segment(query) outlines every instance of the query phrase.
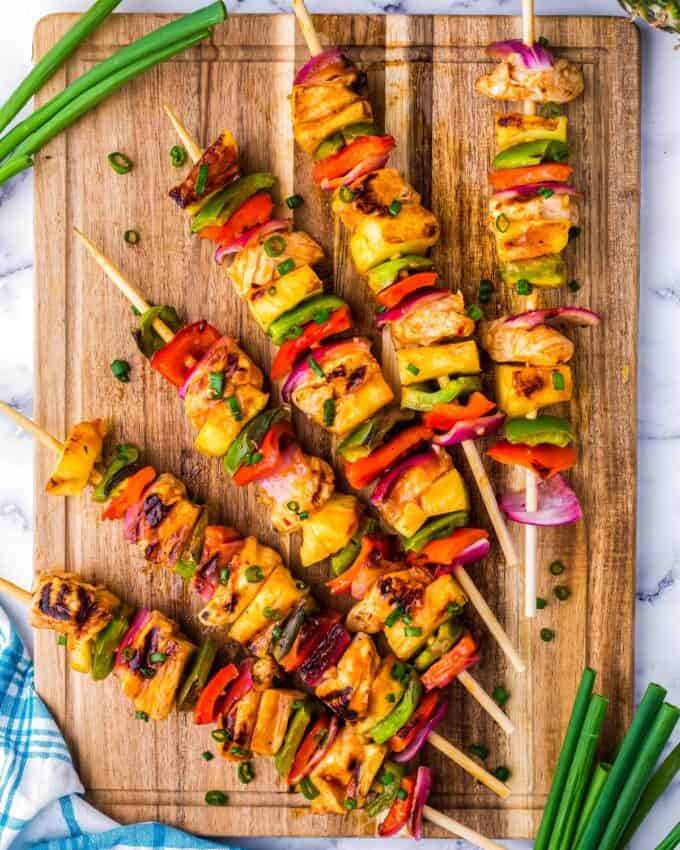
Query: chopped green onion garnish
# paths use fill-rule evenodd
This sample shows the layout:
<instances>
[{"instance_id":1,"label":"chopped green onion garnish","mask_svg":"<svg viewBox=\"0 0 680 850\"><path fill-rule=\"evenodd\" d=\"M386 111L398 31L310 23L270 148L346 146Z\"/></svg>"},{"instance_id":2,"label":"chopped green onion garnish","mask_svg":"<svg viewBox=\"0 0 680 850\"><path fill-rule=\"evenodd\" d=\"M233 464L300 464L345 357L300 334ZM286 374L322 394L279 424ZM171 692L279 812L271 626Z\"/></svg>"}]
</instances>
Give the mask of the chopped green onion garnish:
<instances>
[{"instance_id":1,"label":"chopped green onion garnish","mask_svg":"<svg viewBox=\"0 0 680 850\"><path fill-rule=\"evenodd\" d=\"M132 170L133 166L132 160L126 155L120 152L116 151L108 154L108 160L113 170L122 175L128 173Z\"/></svg>"},{"instance_id":2,"label":"chopped green onion garnish","mask_svg":"<svg viewBox=\"0 0 680 850\"><path fill-rule=\"evenodd\" d=\"M393 216L397 216L402 208L402 203L398 200L393 200L388 208L388 212Z\"/></svg>"},{"instance_id":3,"label":"chopped green onion garnish","mask_svg":"<svg viewBox=\"0 0 680 850\"><path fill-rule=\"evenodd\" d=\"M129 382L130 378L130 372L131 368L128 362L117 358L116 360L112 361L110 365L111 371L114 377L119 381L123 383Z\"/></svg>"},{"instance_id":4,"label":"chopped green onion garnish","mask_svg":"<svg viewBox=\"0 0 680 850\"><path fill-rule=\"evenodd\" d=\"M309 512L307 511L303 511L299 512L298 517L301 521L305 521L309 516Z\"/></svg>"},{"instance_id":5,"label":"chopped green onion garnish","mask_svg":"<svg viewBox=\"0 0 680 850\"><path fill-rule=\"evenodd\" d=\"M387 771L382 774L379 780L382 784L388 786L394 783L395 776L391 771Z\"/></svg>"},{"instance_id":6,"label":"chopped green onion garnish","mask_svg":"<svg viewBox=\"0 0 680 850\"><path fill-rule=\"evenodd\" d=\"M492 773L498 780L502 782L506 782L509 778L511 774L510 770L505 766L498 766Z\"/></svg>"},{"instance_id":7,"label":"chopped green onion garnish","mask_svg":"<svg viewBox=\"0 0 680 850\"><path fill-rule=\"evenodd\" d=\"M416 365L412 363L408 363L406 369L412 374L416 376L420 373L420 369Z\"/></svg>"},{"instance_id":8,"label":"chopped green onion garnish","mask_svg":"<svg viewBox=\"0 0 680 850\"><path fill-rule=\"evenodd\" d=\"M292 711L296 711L301 708L304 704L304 700L298 700L293 700L291 703L291 709Z\"/></svg>"},{"instance_id":9,"label":"chopped green onion garnish","mask_svg":"<svg viewBox=\"0 0 680 850\"><path fill-rule=\"evenodd\" d=\"M552 575L561 575L566 569L564 564L560 560L555 560L550 564L549 569Z\"/></svg>"},{"instance_id":10,"label":"chopped green onion garnish","mask_svg":"<svg viewBox=\"0 0 680 850\"><path fill-rule=\"evenodd\" d=\"M354 798L345 798L343 801L343 806L349 811L355 810L357 807L357 800Z\"/></svg>"},{"instance_id":11,"label":"chopped green onion garnish","mask_svg":"<svg viewBox=\"0 0 680 850\"><path fill-rule=\"evenodd\" d=\"M299 580L295 582L295 588L301 591L306 590L308 586L307 583L301 580ZM301 513L299 516L302 517Z\"/></svg>"},{"instance_id":12,"label":"chopped green onion garnish","mask_svg":"<svg viewBox=\"0 0 680 850\"><path fill-rule=\"evenodd\" d=\"M142 667L138 669L140 673L144 678L150 679L156 676L156 670L152 668L148 667Z\"/></svg>"},{"instance_id":13,"label":"chopped green onion garnish","mask_svg":"<svg viewBox=\"0 0 680 850\"><path fill-rule=\"evenodd\" d=\"M483 317L483 313L479 306L473 304L468 306L467 311L467 316L474 321L478 321Z\"/></svg>"},{"instance_id":14,"label":"chopped green onion garnish","mask_svg":"<svg viewBox=\"0 0 680 850\"><path fill-rule=\"evenodd\" d=\"M204 163L199 166L198 176L197 178L195 190L197 195L202 195L205 191L207 183L208 175L208 166Z\"/></svg>"},{"instance_id":15,"label":"chopped green onion garnish","mask_svg":"<svg viewBox=\"0 0 680 850\"><path fill-rule=\"evenodd\" d=\"M230 576L230 569L227 567L225 567L220 570L219 577L219 583L224 586L228 584Z\"/></svg>"},{"instance_id":16,"label":"chopped green onion garnish","mask_svg":"<svg viewBox=\"0 0 680 850\"><path fill-rule=\"evenodd\" d=\"M494 287L492 281L488 279L483 279L480 281L479 290L480 294L489 294L494 291Z\"/></svg>"},{"instance_id":17,"label":"chopped green onion garnish","mask_svg":"<svg viewBox=\"0 0 680 850\"><path fill-rule=\"evenodd\" d=\"M250 566L246 569L245 574L246 578L249 583L258 583L264 581L264 574L260 566Z\"/></svg>"},{"instance_id":18,"label":"chopped green onion garnish","mask_svg":"<svg viewBox=\"0 0 680 850\"><path fill-rule=\"evenodd\" d=\"M311 801L317 798L320 793L309 778L310 777L304 777L299 784L300 791L306 799Z\"/></svg>"},{"instance_id":19,"label":"chopped green onion garnish","mask_svg":"<svg viewBox=\"0 0 680 850\"><path fill-rule=\"evenodd\" d=\"M388 693L386 696L386 700L391 703L395 702L396 698L394 693Z\"/></svg>"},{"instance_id":20,"label":"chopped green onion garnish","mask_svg":"<svg viewBox=\"0 0 680 850\"><path fill-rule=\"evenodd\" d=\"M507 216L503 212L496 217L495 224L497 230L502 233L506 232L510 226L510 221Z\"/></svg>"},{"instance_id":21,"label":"chopped green onion garnish","mask_svg":"<svg viewBox=\"0 0 680 850\"><path fill-rule=\"evenodd\" d=\"M57 640L57 645L62 646L66 646L67 644L67 639L66 635L58 635Z\"/></svg>"},{"instance_id":22,"label":"chopped green onion garnish","mask_svg":"<svg viewBox=\"0 0 680 850\"><path fill-rule=\"evenodd\" d=\"M492 693L492 697L495 702L501 707L507 702L510 696L506 689L501 685L497 685L494 689Z\"/></svg>"},{"instance_id":23,"label":"chopped green onion garnish","mask_svg":"<svg viewBox=\"0 0 680 850\"><path fill-rule=\"evenodd\" d=\"M326 427L332 427L334 423L336 414L335 399L330 398L323 401L323 422Z\"/></svg>"},{"instance_id":24,"label":"chopped green onion garnish","mask_svg":"<svg viewBox=\"0 0 680 850\"><path fill-rule=\"evenodd\" d=\"M240 782L244 784L249 784L255 777L254 771L252 766L250 762L244 762L239 765L237 773Z\"/></svg>"},{"instance_id":25,"label":"chopped green onion garnish","mask_svg":"<svg viewBox=\"0 0 680 850\"><path fill-rule=\"evenodd\" d=\"M251 466L257 464L261 462L263 458L263 453L258 451L248 456L247 465Z\"/></svg>"},{"instance_id":26,"label":"chopped green onion garnish","mask_svg":"<svg viewBox=\"0 0 680 850\"><path fill-rule=\"evenodd\" d=\"M292 512L297 513L299 510L299 503L296 501L290 500L285 507Z\"/></svg>"},{"instance_id":27,"label":"chopped green onion garnish","mask_svg":"<svg viewBox=\"0 0 680 850\"><path fill-rule=\"evenodd\" d=\"M275 626L272 630L272 637L274 640L278 640L282 637L283 633L283 628L280 626Z\"/></svg>"},{"instance_id":28,"label":"chopped green onion garnish","mask_svg":"<svg viewBox=\"0 0 680 850\"><path fill-rule=\"evenodd\" d=\"M276 611L276 610L269 607L270 606L265 606L263 610L263 614L267 619L274 620L280 620L281 616L280 612Z\"/></svg>"},{"instance_id":29,"label":"chopped green onion garnish","mask_svg":"<svg viewBox=\"0 0 680 850\"><path fill-rule=\"evenodd\" d=\"M202 758L206 761L208 762L213 760L214 759L214 755L212 752L208 751L204 751L202 754Z\"/></svg>"},{"instance_id":30,"label":"chopped green onion garnish","mask_svg":"<svg viewBox=\"0 0 680 850\"><path fill-rule=\"evenodd\" d=\"M558 104L551 101L544 103L539 106L537 111L541 118L553 118L562 114L562 111Z\"/></svg>"},{"instance_id":31,"label":"chopped green onion garnish","mask_svg":"<svg viewBox=\"0 0 680 850\"><path fill-rule=\"evenodd\" d=\"M235 421L240 421L242 418L242 411L238 400L235 396L231 396L225 401L229 407L233 417Z\"/></svg>"},{"instance_id":32,"label":"chopped green onion garnish","mask_svg":"<svg viewBox=\"0 0 680 850\"><path fill-rule=\"evenodd\" d=\"M314 373L319 377L324 378L324 371L312 355L307 357L307 363Z\"/></svg>"},{"instance_id":33,"label":"chopped green onion garnish","mask_svg":"<svg viewBox=\"0 0 680 850\"><path fill-rule=\"evenodd\" d=\"M548 39L544 36L540 36L537 41L539 45L545 48L549 47L549 43Z\"/></svg>"},{"instance_id":34,"label":"chopped green onion garnish","mask_svg":"<svg viewBox=\"0 0 680 850\"><path fill-rule=\"evenodd\" d=\"M392 667L390 671L391 678L397 681L402 681L407 671L406 666L400 662L396 662Z\"/></svg>"},{"instance_id":35,"label":"chopped green onion garnish","mask_svg":"<svg viewBox=\"0 0 680 850\"><path fill-rule=\"evenodd\" d=\"M142 711L136 711L135 715L136 719L141 720L145 722L149 722L149 716L146 712Z\"/></svg>"},{"instance_id":36,"label":"chopped green onion garnish","mask_svg":"<svg viewBox=\"0 0 680 850\"><path fill-rule=\"evenodd\" d=\"M521 279L517 281L516 288L517 294L525 296L531 294L533 287L531 283L526 279Z\"/></svg>"},{"instance_id":37,"label":"chopped green onion garnish","mask_svg":"<svg viewBox=\"0 0 680 850\"><path fill-rule=\"evenodd\" d=\"M580 289L580 285L577 280L573 279L568 282L568 287L572 292L576 292Z\"/></svg>"},{"instance_id":38,"label":"chopped green onion garnish","mask_svg":"<svg viewBox=\"0 0 680 850\"><path fill-rule=\"evenodd\" d=\"M304 200L302 196L298 194L294 194L286 198L286 204L289 209L295 209L299 207L304 204Z\"/></svg>"},{"instance_id":39,"label":"chopped green onion garnish","mask_svg":"<svg viewBox=\"0 0 680 850\"><path fill-rule=\"evenodd\" d=\"M280 256L284 252L287 243L283 237L279 235L274 235L265 240L263 245L265 253L270 257L273 258Z\"/></svg>"},{"instance_id":40,"label":"chopped green onion garnish","mask_svg":"<svg viewBox=\"0 0 680 850\"><path fill-rule=\"evenodd\" d=\"M551 198L554 194L554 190L547 187L541 187L538 191L541 196L546 199Z\"/></svg>"},{"instance_id":41,"label":"chopped green onion garnish","mask_svg":"<svg viewBox=\"0 0 680 850\"><path fill-rule=\"evenodd\" d=\"M206 804L216 806L222 806L226 805L227 801L227 797L225 793L221 791L217 790L210 790L205 795L205 800Z\"/></svg>"},{"instance_id":42,"label":"chopped green onion garnish","mask_svg":"<svg viewBox=\"0 0 680 850\"><path fill-rule=\"evenodd\" d=\"M421 627L413 626L405 626L404 632L407 637L418 637L422 636L423 631Z\"/></svg>"},{"instance_id":43,"label":"chopped green onion garnish","mask_svg":"<svg viewBox=\"0 0 680 850\"><path fill-rule=\"evenodd\" d=\"M211 372L209 375L209 388L211 391L211 397L216 400L223 398L224 388L224 373L220 372Z\"/></svg>"},{"instance_id":44,"label":"chopped green onion garnish","mask_svg":"<svg viewBox=\"0 0 680 850\"><path fill-rule=\"evenodd\" d=\"M125 647L122 652L122 657L125 661L129 661L133 659L137 654L136 650L131 647Z\"/></svg>"},{"instance_id":45,"label":"chopped green onion garnish","mask_svg":"<svg viewBox=\"0 0 680 850\"><path fill-rule=\"evenodd\" d=\"M536 606L537 610L542 610L546 608L548 604L547 600L546 599L541 597L537 597L536 600Z\"/></svg>"},{"instance_id":46,"label":"chopped green onion garnish","mask_svg":"<svg viewBox=\"0 0 680 850\"><path fill-rule=\"evenodd\" d=\"M157 652L153 653L149 656L149 663L164 663L167 659L167 653Z\"/></svg>"},{"instance_id":47,"label":"chopped green onion garnish","mask_svg":"<svg viewBox=\"0 0 680 850\"><path fill-rule=\"evenodd\" d=\"M291 258L287 258L287 259L278 264L276 268L279 275L283 276L287 274L295 269L295 261Z\"/></svg>"},{"instance_id":48,"label":"chopped green onion garnish","mask_svg":"<svg viewBox=\"0 0 680 850\"><path fill-rule=\"evenodd\" d=\"M129 229L124 232L124 241L129 244L134 245L138 244L140 241L140 236L139 232L133 229Z\"/></svg>"},{"instance_id":49,"label":"chopped green onion garnish","mask_svg":"<svg viewBox=\"0 0 680 850\"><path fill-rule=\"evenodd\" d=\"M412 621L412 619L410 615L405 615L402 617L402 621L406 624L410 624Z\"/></svg>"},{"instance_id":50,"label":"chopped green onion garnish","mask_svg":"<svg viewBox=\"0 0 680 850\"><path fill-rule=\"evenodd\" d=\"M554 588L553 592L556 598L561 601L565 601L570 597L571 593L568 587L563 585L559 585Z\"/></svg>"},{"instance_id":51,"label":"chopped green onion garnish","mask_svg":"<svg viewBox=\"0 0 680 850\"><path fill-rule=\"evenodd\" d=\"M211 737L216 741L221 743L225 742L229 739L229 735L226 729L216 729L211 731Z\"/></svg>"},{"instance_id":52,"label":"chopped green onion garnish","mask_svg":"<svg viewBox=\"0 0 680 850\"><path fill-rule=\"evenodd\" d=\"M489 753L488 748L482 745L477 744L473 744L468 747L469 754L478 758L484 760L488 757Z\"/></svg>"},{"instance_id":53,"label":"chopped green onion garnish","mask_svg":"<svg viewBox=\"0 0 680 850\"><path fill-rule=\"evenodd\" d=\"M398 605L390 613L385 620L385 624L387 627L391 627L395 625L398 621L404 615L405 611L402 606Z\"/></svg>"},{"instance_id":54,"label":"chopped green onion garnish","mask_svg":"<svg viewBox=\"0 0 680 850\"><path fill-rule=\"evenodd\" d=\"M403 801L407 799L408 795L407 791L403 788L399 788L397 792L397 796L399 800Z\"/></svg>"},{"instance_id":55,"label":"chopped green onion garnish","mask_svg":"<svg viewBox=\"0 0 680 850\"><path fill-rule=\"evenodd\" d=\"M552 372L552 382L553 388L557 391L561 391L565 389L565 380L563 374L556 370Z\"/></svg>"},{"instance_id":56,"label":"chopped green onion garnish","mask_svg":"<svg viewBox=\"0 0 680 850\"><path fill-rule=\"evenodd\" d=\"M184 148L178 145L176 145L171 148L170 154L172 165L175 167L181 167L184 163L186 159L186 152Z\"/></svg>"},{"instance_id":57,"label":"chopped green onion garnish","mask_svg":"<svg viewBox=\"0 0 680 850\"><path fill-rule=\"evenodd\" d=\"M448 603L446 611L453 616L456 616L460 614L462 610L462 606L458 603Z\"/></svg>"},{"instance_id":58,"label":"chopped green onion garnish","mask_svg":"<svg viewBox=\"0 0 680 850\"><path fill-rule=\"evenodd\" d=\"M339 190L339 199L344 203L351 203L354 199L355 195L352 189L346 186L342 186Z\"/></svg>"},{"instance_id":59,"label":"chopped green onion garnish","mask_svg":"<svg viewBox=\"0 0 680 850\"><path fill-rule=\"evenodd\" d=\"M272 296L276 295L277 291L277 290L276 286L272 284L272 285L269 286L267 291L270 296Z\"/></svg>"},{"instance_id":60,"label":"chopped green onion garnish","mask_svg":"<svg viewBox=\"0 0 680 850\"><path fill-rule=\"evenodd\" d=\"M551 642L554 638L554 631L548 628L543 628L540 632L540 637L542 641L547 642Z\"/></svg>"}]
</instances>

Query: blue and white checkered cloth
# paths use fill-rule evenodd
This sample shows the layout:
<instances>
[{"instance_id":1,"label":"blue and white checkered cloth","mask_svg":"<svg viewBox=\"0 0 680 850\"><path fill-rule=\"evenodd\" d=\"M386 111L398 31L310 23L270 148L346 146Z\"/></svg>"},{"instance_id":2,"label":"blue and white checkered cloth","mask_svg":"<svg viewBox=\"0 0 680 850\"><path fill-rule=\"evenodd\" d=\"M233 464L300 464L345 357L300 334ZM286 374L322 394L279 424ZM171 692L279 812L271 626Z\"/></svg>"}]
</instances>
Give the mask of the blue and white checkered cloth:
<instances>
[{"instance_id":1,"label":"blue and white checkered cloth","mask_svg":"<svg viewBox=\"0 0 680 850\"><path fill-rule=\"evenodd\" d=\"M85 850L107 850L120 847L143 850L160 850L167 848L182 850L225 850L225 845L200 839L158 823L149 823L122 827L81 800L83 789L60 731L35 690L32 661L5 612L0 605L0 850Z\"/></svg>"}]
</instances>

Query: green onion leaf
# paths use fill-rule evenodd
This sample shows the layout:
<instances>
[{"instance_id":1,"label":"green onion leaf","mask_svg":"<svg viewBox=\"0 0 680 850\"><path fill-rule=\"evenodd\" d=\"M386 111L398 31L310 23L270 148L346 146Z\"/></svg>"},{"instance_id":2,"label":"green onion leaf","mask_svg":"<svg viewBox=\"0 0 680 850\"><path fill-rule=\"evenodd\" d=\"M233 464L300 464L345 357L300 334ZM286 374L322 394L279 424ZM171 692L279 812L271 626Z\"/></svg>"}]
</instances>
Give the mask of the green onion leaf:
<instances>
[{"instance_id":1,"label":"green onion leaf","mask_svg":"<svg viewBox=\"0 0 680 850\"><path fill-rule=\"evenodd\" d=\"M250 583L258 583L264 581L264 575L263 571L261 567L253 565L248 567L245 572L246 579Z\"/></svg>"},{"instance_id":2,"label":"green onion leaf","mask_svg":"<svg viewBox=\"0 0 680 850\"><path fill-rule=\"evenodd\" d=\"M239 781L243 784L249 784L255 778L255 774L251 762L244 762L239 765L237 773Z\"/></svg>"},{"instance_id":3,"label":"green onion leaf","mask_svg":"<svg viewBox=\"0 0 680 850\"><path fill-rule=\"evenodd\" d=\"M388 212L393 216L397 216L400 212L402 208L402 203L398 200L393 200L388 207Z\"/></svg>"},{"instance_id":4,"label":"green onion leaf","mask_svg":"<svg viewBox=\"0 0 680 850\"><path fill-rule=\"evenodd\" d=\"M273 620L277 620L281 619L281 613L273 609L266 605L263 609L263 615L268 619Z\"/></svg>"},{"instance_id":5,"label":"green onion leaf","mask_svg":"<svg viewBox=\"0 0 680 850\"><path fill-rule=\"evenodd\" d=\"M132 160L122 152L116 151L108 154L108 161L115 172L121 175L129 173L133 167Z\"/></svg>"},{"instance_id":6,"label":"green onion leaf","mask_svg":"<svg viewBox=\"0 0 680 850\"><path fill-rule=\"evenodd\" d=\"M323 401L323 421L325 426L331 428L334 423L336 414L335 399L330 398Z\"/></svg>"},{"instance_id":7,"label":"green onion leaf","mask_svg":"<svg viewBox=\"0 0 680 850\"><path fill-rule=\"evenodd\" d=\"M474 321L477 321L483 318L483 313L479 306L473 304L468 306L467 311L468 317Z\"/></svg>"},{"instance_id":8,"label":"green onion leaf","mask_svg":"<svg viewBox=\"0 0 680 850\"><path fill-rule=\"evenodd\" d=\"M307 363L312 370L318 377L323 378L325 377L323 370L313 356L309 355L306 359Z\"/></svg>"},{"instance_id":9,"label":"green onion leaf","mask_svg":"<svg viewBox=\"0 0 680 850\"><path fill-rule=\"evenodd\" d=\"M208 177L208 168L207 164L203 163L199 167L195 190L198 196L204 194L206 188Z\"/></svg>"},{"instance_id":10,"label":"green onion leaf","mask_svg":"<svg viewBox=\"0 0 680 850\"><path fill-rule=\"evenodd\" d=\"M351 203L354 199L355 195L353 190L346 186L341 186L338 194L340 200L344 203Z\"/></svg>"},{"instance_id":11,"label":"green onion leaf","mask_svg":"<svg viewBox=\"0 0 680 850\"><path fill-rule=\"evenodd\" d=\"M212 399L217 400L222 398L224 393L224 373L220 372L211 372L209 375L209 387Z\"/></svg>"},{"instance_id":12,"label":"green onion leaf","mask_svg":"<svg viewBox=\"0 0 680 850\"><path fill-rule=\"evenodd\" d=\"M532 293L533 287L529 281L525 279L521 279L517 281L516 288L517 294L526 296Z\"/></svg>"},{"instance_id":13,"label":"green onion leaf","mask_svg":"<svg viewBox=\"0 0 680 850\"><path fill-rule=\"evenodd\" d=\"M208 762L213 760L214 759L214 755L212 752L208 751L204 751L202 754L203 761L204 760Z\"/></svg>"},{"instance_id":14,"label":"green onion leaf","mask_svg":"<svg viewBox=\"0 0 680 850\"><path fill-rule=\"evenodd\" d=\"M284 251L286 247L286 241L282 236L277 234L269 237L264 243L263 246L265 253L271 258L279 257Z\"/></svg>"},{"instance_id":15,"label":"green onion leaf","mask_svg":"<svg viewBox=\"0 0 680 850\"><path fill-rule=\"evenodd\" d=\"M290 257L278 264L276 268L277 272L280 276L284 276L295 269L295 263L294 259Z\"/></svg>"},{"instance_id":16,"label":"green onion leaf","mask_svg":"<svg viewBox=\"0 0 680 850\"><path fill-rule=\"evenodd\" d=\"M542 641L547 642L552 642L555 636L554 631L548 628L543 628L540 632L540 637Z\"/></svg>"},{"instance_id":17,"label":"green onion leaf","mask_svg":"<svg viewBox=\"0 0 680 850\"><path fill-rule=\"evenodd\" d=\"M60 634L57 638L57 645L62 646L66 646L67 644L67 639L66 635Z\"/></svg>"},{"instance_id":18,"label":"green onion leaf","mask_svg":"<svg viewBox=\"0 0 680 850\"><path fill-rule=\"evenodd\" d=\"M553 592L556 598L561 601L565 601L570 597L571 593L568 587L563 585L559 585L554 588Z\"/></svg>"},{"instance_id":19,"label":"green onion leaf","mask_svg":"<svg viewBox=\"0 0 680 850\"><path fill-rule=\"evenodd\" d=\"M117 359L112 361L110 365L111 371L114 377L119 381L123 383L129 382L130 378L130 372L131 368L129 363L125 360Z\"/></svg>"},{"instance_id":20,"label":"green onion leaf","mask_svg":"<svg viewBox=\"0 0 680 850\"><path fill-rule=\"evenodd\" d=\"M242 420L242 411L238 400L236 396L232 396L225 400L230 409L232 416L236 422Z\"/></svg>"},{"instance_id":21,"label":"green onion leaf","mask_svg":"<svg viewBox=\"0 0 680 850\"><path fill-rule=\"evenodd\" d=\"M536 600L536 606L537 610L542 610L546 608L548 604L547 600L546 599L541 597L537 597Z\"/></svg>"},{"instance_id":22,"label":"green onion leaf","mask_svg":"<svg viewBox=\"0 0 680 850\"><path fill-rule=\"evenodd\" d=\"M565 379L562 373L556 370L552 372L552 382L553 388L557 391L563 391L565 388Z\"/></svg>"},{"instance_id":23,"label":"green onion leaf","mask_svg":"<svg viewBox=\"0 0 680 850\"><path fill-rule=\"evenodd\" d=\"M562 575L565 571L565 566L560 560L555 560L550 564L549 569L551 574L555 576Z\"/></svg>"},{"instance_id":24,"label":"green onion leaf","mask_svg":"<svg viewBox=\"0 0 680 850\"><path fill-rule=\"evenodd\" d=\"M136 719L141 720L145 722L149 722L149 716L146 712L142 711L136 711L135 715Z\"/></svg>"},{"instance_id":25,"label":"green onion leaf","mask_svg":"<svg viewBox=\"0 0 680 850\"><path fill-rule=\"evenodd\" d=\"M412 363L408 363L406 368L409 372L415 376L416 376L420 373L420 369L416 365Z\"/></svg>"},{"instance_id":26,"label":"green onion leaf","mask_svg":"<svg viewBox=\"0 0 680 850\"><path fill-rule=\"evenodd\" d=\"M304 200L302 196L298 194L294 194L286 198L285 202L289 209L294 209L298 208L304 204Z\"/></svg>"},{"instance_id":27,"label":"green onion leaf","mask_svg":"<svg viewBox=\"0 0 680 850\"><path fill-rule=\"evenodd\" d=\"M217 790L212 790L205 793L205 800L206 804L213 806L223 806L227 804L227 797L225 793L221 791Z\"/></svg>"}]
</instances>

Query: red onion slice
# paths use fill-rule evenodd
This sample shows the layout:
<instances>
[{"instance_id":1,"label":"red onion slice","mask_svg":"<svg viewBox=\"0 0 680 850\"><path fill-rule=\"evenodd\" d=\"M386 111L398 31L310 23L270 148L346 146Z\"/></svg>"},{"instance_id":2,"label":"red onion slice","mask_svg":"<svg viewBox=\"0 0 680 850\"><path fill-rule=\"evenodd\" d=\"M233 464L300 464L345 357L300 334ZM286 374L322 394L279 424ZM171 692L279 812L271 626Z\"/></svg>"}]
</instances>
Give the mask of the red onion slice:
<instances>
[{"instance_id":1,"label":"red onion slice","mask_svg":"<svg viewBox=\"0 0 680 850\"><path fill-rule=\"evenodd\" d=\"M522 196L532 196L540 194L541 189L547 189L558 195L582 196L582 193L570 185L566 183L554 181L546 181L544 182L534 183L513 187L495 192L491 196L491 200L510 200Z\"/></svg>"},{"instance_id":2,"label":"red onion slice","mask_svg":"<svg viewBox=\"0 0 680 850\"><path fill-rule=\"evenodd\" d=\"M422 830L423 814L432 786L432 777L431 768L421 765L418 769L416 776L416 782L414 792L414 799L410 819L410 831L415 840L422 840Z\"/></svg>"},{"instance_id":3,"label":"red onion slice","mask_svg":"<svg viewBox=\"0 0 680 850\"><path fill-rule=\"evenodd\" d=\"M498 430L504 420L504 414L500 413L496 413L489 416L468 420L461 421L454 424L452 428L444 434L437 435L432 439L435 444L447 447L468 440L474 440L492 433Z\"/></svg>"},{"instance_id":4,"label":"red onion slice","mask_svg":"<svg viewBox=\"0 0 680 850\"><path fill-rule=\"evenodd\" d=\"M214 256L214 260L219 264L221 264L225 256L237 253L245 247L249 243L251 239L260 237L271 233L290 229L292 223L290 219L272 219L267 222L255 226L246 230L238 237L226 245L217 247Z\"/></svg>"},{"instance_id":5,"label":"red onion slice","mask_svg":"<svg viewBox=\"0 0 680 850\"><path fill-rule=\"evenodd\" d=\"M312 78L314 74L327 67L334 64L342 59L342 52L340 48L334 47L314 56L303 65L296 75L294 81L294 85L301 85L307 82Z\"/></svg>"},{"instance_id":6,"label":"red onion slice","mask_svg":"<svg viewBox=\"0 0 680 850\"><path fill-rule=\"evenodd\" d=\"M385 154L368 157L353 168L343 176L335 178L323 178L319 185L322 190L329 191L347 185L351 184L368 173L384 168L389 158L389 154Z\"/></svg>"},{"instance_id":7,"label":"red onion slice","mask_svg":"<svg viewBox=\"0 0 680 850\"><path fill-rule=\"evenodd\" d=\"M554 65L554 58L548 50L536 41L531 48L519 39L510 39L504 41L491 43L486 49L487 55L497 59L504 60L513 54L517 54L527 70L535 71L550 70Z\"/></svg>"},{"instance_id":8,"label":"red onion slice","mask_svg":"<svg viewBox=\"0 0 680 850\"><path fill-rule=\"evenodd\" d=\"M239 674L236 680L234 680L228 688L225 695L219 700L217 714L223 716L229 713L230 709L251 690L254 686L252 671L253 663L252 659L247 659L239 665Z\"/></svg>"},{"instance_id":9,"label":"red onion slice","mask_svg":"<svg viewBox=\"0 0 680 850\"><path fill-rule=\"evenodd\" d=\"M193 376L204 361L209 358L217 347L224 345L226 337L220 337L205 353L197 363L191 369L187 375L184 382L178 391L178 394L181 399L185 399L187 390Z\"/></svg>"},{"instance_id":10,"label":"red onion slice","mask_svg":"<svg viewBox=\"0 0 680 850\"><path fill-rule=\"evenodd\" d=\"M482 539L472 544L458 554L451 564L437 566L434 575L435 578L451 573L455 573L456 569L481 560L487 556L491 547L488 539Z\"/></svg>"},{"instance_id":11,"label":"red onion slice","mask_svg":"<svg viewBox=\"0 0 680 850\"><path fill-rule=\"evenodd\" d=\"M418 453L408 457L393 467L380 478L369 500L374 504L380 504L386 499L396 482L406 471L427 461L436 458L434 450L430 448L428 451Z\"/></svg>"},{"instance_id":12,"label":"red onion slice","mask_svg":"<svg viewBox=\"0 0 680 850\"><path fill-rule=\"evenodd\" d=\"M574 307L557 307L553 308L534 310L508 316L504 321L505 326L512 328L531 329L537 326L554 321L562 322L576 326L595 326L600 323L601 317L598 313L584 308Z\"/></svg>"},{"instance_id":13,"label":"red onion slice","mask_svg":"<svg viewBox=\"0 0 680 850\"><path fill-rule=\"evenodd\" d=\"M426 742L428 736L444 717L447 711L448 705L448 701L442 697L439 702L435 711L429 720L422 727L409 745L403 751L391 754L392 759L398 763L408 762L418 754Z\"/></svg>"},{"instance_id":14,"label":"red onion slice","mask_svg":"<svg viewBox=\"0 0 680 850\"><path fill-rule=\"evenodd\" d=\"M321 762L330 749L338 734L340 727L339 719L336 715L332 715L331 721L326 739L323 745L313 755L309 761L301 778L309 774L314 767Z\"/></svg>"},{"instance_id":15,"label":"red onion slice","mask_svg":"<svg viewBox=\"0 0 680 850\"><path fill-rule=\"evenodd\" d=\"M509 519L522 524L547 527L571 524L580 521L582 514L578 498L561 475L557 474L552 478L538 485L538 510L530 513L526 509L526 500L524 491L508 493L503 496L500 503L502 509Z\"/></svg>"},{"instance_id":16,"label":"red onion slice","mask_svg":"<svg viewBox=\"0 0 680 850\"><path fill-rule=\"evenodd\" d=\"M376 317L376 326L381 327L387 323L403 319L406 315L424 304L444 298L449 294L449 290L438 287L427 287L417 290L405 298L394 307L381 314Z\"/></svg>"},{"instance_id":17,"label":"red onion slice","mask_svg":"<svg viewBox=\"0 0 680 850\"><path fill-rule=\"evenodd\" d=\"M141 631L150 619L151 613L148 609L140 609L135 615L129 628L123 637L116 651L115 666L117 667L125 664L123 653L124 649L132 645Z\"/></svg>"}]
</instances>

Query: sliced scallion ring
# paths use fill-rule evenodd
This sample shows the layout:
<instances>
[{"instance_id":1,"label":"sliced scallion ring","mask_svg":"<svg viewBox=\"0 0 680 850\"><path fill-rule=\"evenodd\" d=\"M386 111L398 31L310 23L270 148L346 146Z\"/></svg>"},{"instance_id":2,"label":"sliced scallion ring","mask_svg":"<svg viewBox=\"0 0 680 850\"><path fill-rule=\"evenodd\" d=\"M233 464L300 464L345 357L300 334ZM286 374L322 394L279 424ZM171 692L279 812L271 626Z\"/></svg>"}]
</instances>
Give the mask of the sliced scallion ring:
<instances>
[{"instance_id":1,"label":"sliced scallion ring","mask_svg":"<svg viewBox=\"0 0 680 850\"><path fill-rule=\"evenodd\" d=\"M280 256L285 250L287 242L281 235L274 235L266 239L263 245L265 253L270 257L273 258Z\"/></svg>"},{"instance_id":2,"label":"sliced scallion ring","mask_svg":"<svg viewBox=\"0 0 680 850\"><path fill-rule=\"evenodd\" d=\"M108 155L108 160L114 171L119 174L127 174L133 169L133 161L125 154L118 151L114 151Z\"/></svg>"}]
</instances>

